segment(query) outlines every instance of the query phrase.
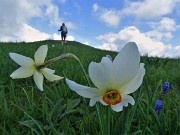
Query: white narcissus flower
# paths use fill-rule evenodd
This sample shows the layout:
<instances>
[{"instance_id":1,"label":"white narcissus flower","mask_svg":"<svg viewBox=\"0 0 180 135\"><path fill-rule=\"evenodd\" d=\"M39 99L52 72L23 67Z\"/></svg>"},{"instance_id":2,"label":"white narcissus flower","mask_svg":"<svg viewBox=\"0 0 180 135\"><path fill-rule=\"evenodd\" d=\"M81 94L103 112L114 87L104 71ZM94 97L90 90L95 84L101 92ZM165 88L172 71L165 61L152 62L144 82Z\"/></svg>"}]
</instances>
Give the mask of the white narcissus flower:
<instances>
[{"instance_id":1,"label":"white narcissus flower","mask_svg":"<svg viewBox=\"0 0 180 135\"><path fill-rule=\"evenodd\" d=\"M86 98L90 98L90 102L89 105L92 106L98 101L104 105L110 105L113 110L117 112L121 111L123 110L123 106L127 107L129 103L133 105L135 104L135 102L133 98L128 94L132 93L138 89L142 83L145 73L144 64L140 62L140 57L139 52L137 46L134 42L130 42L124 46L113 61L108 57L103 57L100 63L91 62L89 66L89 74L90 78L96 87L96 88L89 87L78 84L75 82L68 79L66 79L66 81L71 90L75 91L78 94Z\"/></svg>"},{"instance_id":2,"label":"white narcissus flower","mask_svg":"<svg viewBox=\"0 0 180 135\"><path fill-rule=\"evenodd\" d=\"M46 68L38 69L37 66L43 63L44 63L46 55L47 55L48 47L47 45L43 45L38 48L39 49L35 52L34 56L34 60L30 58L19 54L13 53L9 53L11 59L15 61L15 62L22 67L19 68L10 75L11 78L14 79L26 78L31 76L33 75L35 83L40 90L43 91L43 84L44 76L47 80L52 81L59 80L64 78L54 74L55 72L56 71L48 68Z\"/></svg>"}]
</instances>

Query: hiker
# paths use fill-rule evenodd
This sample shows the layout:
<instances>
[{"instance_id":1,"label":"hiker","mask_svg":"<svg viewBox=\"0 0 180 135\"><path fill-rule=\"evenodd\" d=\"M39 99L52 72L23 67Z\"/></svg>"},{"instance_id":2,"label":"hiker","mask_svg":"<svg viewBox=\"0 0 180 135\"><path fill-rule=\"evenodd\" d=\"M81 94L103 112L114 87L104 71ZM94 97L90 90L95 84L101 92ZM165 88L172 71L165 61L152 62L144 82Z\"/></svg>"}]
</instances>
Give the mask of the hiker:
<instances>
[{"instance_id":1,"label":"hiker","mask_svg":"<svg viewBox=\"0 0 180 135\"><path fill-rule=\"evenodd\" d=\"M65 23L62 23L62 25L58 31L62 31L61 32L62 46L64 44L66 44L66 38L68 31L66 25L65 27Z\"/></svg>"}]
</instances>

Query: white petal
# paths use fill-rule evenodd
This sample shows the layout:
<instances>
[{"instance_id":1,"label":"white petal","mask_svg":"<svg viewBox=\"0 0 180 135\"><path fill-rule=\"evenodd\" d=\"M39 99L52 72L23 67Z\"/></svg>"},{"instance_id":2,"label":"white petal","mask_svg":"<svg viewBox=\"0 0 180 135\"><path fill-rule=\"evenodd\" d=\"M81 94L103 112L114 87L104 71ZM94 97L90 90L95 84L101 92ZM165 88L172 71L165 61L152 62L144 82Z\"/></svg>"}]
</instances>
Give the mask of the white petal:
<instances>
[{"instance_id":1,"label":"white petal","mask_svg":"<svg viewBox=\"0 0 180 135\"><path fill-rule=\"evenodd\" d=\"M34 63L33 59L30 58L19 54L13 53L9 53L11 59L15 61L15 62L21 66L25 66L25 67L34 65Z\"/></svg>"},{"instance_id":2,"label":"white petal","mask_svg":"<svg viewBox=\"0 0 180 135\"><path fill-rule=\"evenodd\" d=\"M102 104L106 106L109 104L107 104L102 100L102 96L97 96L99 97L94 97L90 99L90 103L89 104L90 106L94 106L97 101L98 101Z\"/></svg>"},{"instance_id":3,"label":"white petal","mask_svg":"<svg viewBox=\"0 0 180 135\"><path fill-rule=\"evenodd\" d=\"M99 96L100 94L98 91L98 89L85 86L78 84L75 82L68 79L66 79L66 83L67 83L71 90L75 91L77 94L86 98L91 98Z\"/></svg>"},{"instance_id":4,"label":"white petal","mask_svg":"<svg viewBox=\"0 0 180 135\"><path fill-rule=\"evenodd\" d=\"M112 110L117 111L115 112L119 112L123 110L123 104L121 103L115 105L111 105Z\"/></svg>"},{"instance_id":5,"label":"white petal","mask_svg":"<svg viewBox=\"0 0 180 135\"><path fill-rule=\"evenodd\" d=\"M44 63L47 53L48 49L48 46L46 45L42 45L42 47L41 45L35 53L34 56L35 62L37 65L40 64Z\"/></svg>"},{"instance_id":6,"label":"white petal","mask_svg":"<svg viewBox=\"0 0 180 135\"><path fill-rule=\"evenodd\" d=\"M63 77L61 77L52 73L52 70L50 70L46 68L44 69L42 69L41 72L45 77L47 80L52 81L63 79Z\"/></svg>"},{"instance_id":7,"label":"white petal","mask_svg":"<svg viewBox=\"0 0 180 135\"><path fill-rule=\"evenodd\" d=\"M123 110L123 106L127 107L129 102L131 105L134 105L135 103L134 99L130 96L128 95L124 95L122 98L122 102L118 104L114 105L111 105L111 107L114 111L119 112Z\"/></svg>"},{"instance_id":8,"label":"white petal","mask_svg":"<svg viewBox=\"0 0 180 135\"><path fill-rule=\"evenodd\" d=\"M134 98L129 95L123 95L122 98L122 102L120 102L124 105L123 106L127 107L128 105L129 102L132 106L133 105L135 104L135 100L133 99Z\"/></svg>"},{"instance_id":9,"label":"white petal","mask_svg":"<svg viewBox=\"0 0 180 135\"><path fill-rule=\"evenodd\" d=\"M139 66L140 61L140 57L139 52L137 46L134 42L130 42L125 45L116 57L113 62L113 80L114 86L118 87L125 83L126 83L134 77L137 73Z\"/></svg>"},{"instance_id":10,"label":"white petal","mask_svg":"<svg viewBox=\"0 0 180 135\"><path fill-rule=\"evenodd\" d=\"M111 86L110 85L109 81L111 76L112 62L110 59L111 58L105 57L103 57L100 63L91 62L89 66L89 75L92 81L95 85L98 88L103 90L105 89L109 89L107 88Z\"/></svg>"},{"instance_id":11,"label":"white petal","mask_svg":"<svg viewBox=\"0 0 180 135\"><path fill-rule=\"evenodd\" d=\"M31 67L21 67L19 68L13 72L10 76L11 78L16 79L21 78L25 78L29 77L33 75L35 71L35 68Z\"/></svg>"},{"instance_id":12,"label":"white petal","mask_svg":"<svg viewBox=\"0 0 180 135\"><path fill-rule=\"evenodd\" d=\"M145 74L144 64L142 63L141 62L140 67L137 74L129 83L125 85L122 93L124 94L128 94L132 93L138 89L142 83L143 79L143 78Z\"/></svg>"},{"instance_id":13,"label":"white petal","mask_svg":"<svg viewBox=\"0 0 180 135\"><path fill-rule=\"evenodd\" d=\"M90 99L90 103L89 104L90 106L94 106L98 100L99 97L94 97Z\"/></svg>"},{"instance_id":14,"label":"white petal","mask_svg":"<svg viewBox=\"0 0 180 135\"><path fill-rule=\"evenodd\" d=\"M48 72L53 74L54 72L55 74L55 70L50 69L48 68L44 68L44 70L46 70Z\"/></svg>"},{"instance_id":15,"label":"white petal","mask_svg":"<svg viewBox=\"0 0 180 135\"><path fill-rule=\"evenodd\" d=\"M44 79L42 74L38 72L35 72L34 77L33 75L35 83L40 90L43 91L43 79Z\"/></svg>"}]
</instances>

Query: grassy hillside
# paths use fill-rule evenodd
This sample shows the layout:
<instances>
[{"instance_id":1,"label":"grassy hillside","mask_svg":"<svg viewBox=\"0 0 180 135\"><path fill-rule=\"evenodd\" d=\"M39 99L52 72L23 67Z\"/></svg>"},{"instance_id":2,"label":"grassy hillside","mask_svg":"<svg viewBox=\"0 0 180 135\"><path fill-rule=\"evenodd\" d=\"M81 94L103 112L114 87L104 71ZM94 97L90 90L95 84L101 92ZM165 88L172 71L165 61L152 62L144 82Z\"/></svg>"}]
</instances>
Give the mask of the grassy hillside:
<instances>
[{"instance_id":1,"label":"grassy hillside","mask_svg":"<svg viewBox=\"0 0 180 135\"><path fill-rule=\"evenodd\" d=\"M28 43L23 42L19 43L0 43L0 93L0 134L7 135L35 134L44 135L57 135L62 134L69 135L80 134L85 135L89 134L92 135L101 134L101 124L103 129L106 123L105 116L105 106L98 104L100 115L97 114L96 107L89 107L89 99L85 99L79 96L74 92L69 89L64 80L59 81L61 82L51 83L45 80L44 87L44 91L42 92L37 88L32 77L25 79L20 79L14 80L9 77L11 73L19 67L14 61L9 58L9 52L13 52L21 54L25 56L33 58L34 54L38 47L44 44L48 44L48 52L46 60L53 58L65 53L73 53L79 58L87 73L89 63L92 61L99 62L103 56L109 55L113 58L116 56L117 52L104 51L76 42L68 42L68 45L62 46L59 41L55 41L47 40L48 41L43 41ZM122 112L116 113L111 110L111 120L110 122L112 135L119 134L119 135L128 134L140 135L138 134L151 135L161 134L168 135L175 135L180 133L180 59L160 58L143 56L140 61L145 64L146 73L141 88L132 94L136 101L136 105L125 107ZM79 65L74 59L70 58L58 62L48 67L56 70L56 74L66 77L81 84L88 85ZM163 102L163 109L158 115L154 110L155 106L155 102L160 96L162 92L162 84L167 81L171 83L170 91ZM99 123L98 116L100 116L103 123Z\"/></svg>"}]
</instances>

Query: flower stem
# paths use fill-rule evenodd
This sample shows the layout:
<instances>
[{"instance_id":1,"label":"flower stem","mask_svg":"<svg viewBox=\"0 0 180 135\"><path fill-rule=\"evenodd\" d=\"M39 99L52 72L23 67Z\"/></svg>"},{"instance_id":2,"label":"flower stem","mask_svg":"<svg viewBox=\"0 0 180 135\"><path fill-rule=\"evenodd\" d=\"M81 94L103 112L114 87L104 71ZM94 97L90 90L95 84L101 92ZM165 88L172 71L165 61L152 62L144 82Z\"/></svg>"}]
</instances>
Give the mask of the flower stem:
<instances>
[{"instance_id":1,"label":"flower stem","mask_svg":"<svg viewBox=\"0 0 180 135\"><path fill-rule=\"evenodd\" d=\"M79 60L75 55L70 53L65 53L67 54L63 54L59 56L49 60L39 65L37 65L37 68L40 69L44 68L60 60L67 58L73 58L77 60Z\"/></svg>"},{"instance_id":2,"label":"flower stem","mask_svg":"<svg viewBox=\"0 0 180 135\"><path fill-rule=\"evenodd\" d=\"M85 71L85 70L82 65L82 64L79 59L77 60L82 70L87 81L89 86L91 86L89 78Z\"/></svg>"},{"instance_id":3,"label":"flower stem","mask_svg":"<svg viewBox=\"0 0 180 135\"><path fill-rule=\"evenodd\" d=\"M39 69L39 70L48 66L55 63L60 60L67 58L73 58L78 61L79 64L82 70L89 85L90 87L90 82L88 76L85 71L85 70L82 65L82 64L78 58L73 54L69 53L65 53L67 54L63 54L59 56L49 60L37 66L36 68Z\"/></svg>"},{"instance_id":4,"label":"flower stem","mask_svg":"<svg viewBox=\"0 0 180 135\"><path fill-rule=\"evenodd\" d=\"M106 134L109 135L110 135L110 112L109 107L106 107Z\"/></svg>"},{"instance_id":5,"label":"flower stem","mask_svg":"<svg viewBox=\"0 0 180 135\"><path fill-rule=\"evenodd\" d=\"M104 135L103 124L102 123L102 119L100 113L99 109L100 111L99 106L99 104L94 105L96 106L96 110L99 122L100 130L101 135Z\"/></svg>"}]
</instances>

